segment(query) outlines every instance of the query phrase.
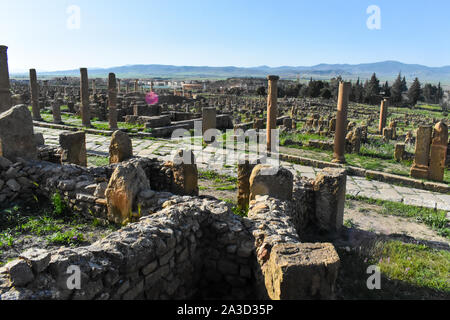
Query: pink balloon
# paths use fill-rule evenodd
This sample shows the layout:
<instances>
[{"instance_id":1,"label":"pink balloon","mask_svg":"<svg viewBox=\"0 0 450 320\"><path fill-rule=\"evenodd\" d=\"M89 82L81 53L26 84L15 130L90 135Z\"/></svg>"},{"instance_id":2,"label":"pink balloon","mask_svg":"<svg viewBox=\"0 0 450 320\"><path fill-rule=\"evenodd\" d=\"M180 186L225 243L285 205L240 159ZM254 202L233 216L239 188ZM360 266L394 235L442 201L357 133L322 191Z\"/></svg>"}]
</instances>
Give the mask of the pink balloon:
<instances>
[{"instance_id":1,"label":"pink balloon","mask_svg":"<svg viewBox=\"0 0 450 320\"><path fill-rule=\"evenodd\" d=\"M159 98L157 94L153 92L150 92L146 94L145 101L146 99L147 104L152 105L157 104L159 100Z\"/></svg>"}]
</instances>

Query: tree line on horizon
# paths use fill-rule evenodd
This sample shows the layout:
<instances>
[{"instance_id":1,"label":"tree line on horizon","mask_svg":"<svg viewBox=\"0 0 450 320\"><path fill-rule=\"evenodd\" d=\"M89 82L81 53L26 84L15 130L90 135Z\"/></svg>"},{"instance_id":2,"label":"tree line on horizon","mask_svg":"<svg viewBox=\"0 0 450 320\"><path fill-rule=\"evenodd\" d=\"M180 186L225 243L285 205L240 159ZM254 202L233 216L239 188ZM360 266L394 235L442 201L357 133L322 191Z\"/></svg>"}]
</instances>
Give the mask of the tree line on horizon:
<instances>
[{"instance_id":1,"label":"tree line on horizon","mask_svg":"<svg viewBox=\"0 0 450 320\"><path fill-rule=\"evenodd\" d=\"M418 101L434 104L439 104L443 98L444 92L440 82L437 86L429 83L422 86L417 76L408 88L406 78L400 73L391 86L387 80L382 85L374 72L371 78L363 83L359 78L356 82L351 82L351 91L349 96L349 100L356 103L379 104L383 98L389 98L391 104L399 106L404 105L412 106L416 105ZM328 99L337 99L339 83L344 80L339 76L327 81L310 79L310 81L306 84L299 83L286 85L279 85L278 90L278 97L285 97L319 98ZM259 95L266 95L266 88L262 86L255 91Z\"/></svg>"}]
</instances>

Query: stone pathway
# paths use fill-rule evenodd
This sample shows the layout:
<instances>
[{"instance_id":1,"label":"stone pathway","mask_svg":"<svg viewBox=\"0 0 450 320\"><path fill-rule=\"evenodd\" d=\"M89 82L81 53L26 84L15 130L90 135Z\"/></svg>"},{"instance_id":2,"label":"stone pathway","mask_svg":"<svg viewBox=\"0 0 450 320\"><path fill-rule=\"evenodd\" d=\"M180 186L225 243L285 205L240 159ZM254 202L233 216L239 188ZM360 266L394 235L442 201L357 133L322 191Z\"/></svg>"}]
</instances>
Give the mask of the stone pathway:
<instances>
[{"instance_id":1,"label":"stone pathway","mask_svg":"<svg viewBox=\"0 0 450 320\"><path fill-rule=\"evenodd\" d=\"M374 180L370 181L365 178L356 176L347 176L347 194L355 196L361 196L369 198L398 202L402 202L409 205L419 206L450 211L450 195L442 194L434 192L406 187L402 187ZM204 170L212 170L225 175L236 177L237 173L236 163L225 163L224 159L228 159L231 157L225 157L224 151L210 146L204 148L200 145L189 146L194 151L199 169ZM188 145L183 140L175 141L160 139L152 140L148 139L132 138L133 151L136 156L146 157L155 156L163 160L171 160L173 152ZM111 137L88 134L86 136L86 147L89 155L108 156L110 141ZM280 164L295 173L310 178L314 178L322 169L294 164L287 162L281 161ZM43 133L47 145L58 145L60 130L38 127L34 127L35 132L39 132ZM238 152L239 156L244 156L244 152Z\"/></svg>"}]
</instances>

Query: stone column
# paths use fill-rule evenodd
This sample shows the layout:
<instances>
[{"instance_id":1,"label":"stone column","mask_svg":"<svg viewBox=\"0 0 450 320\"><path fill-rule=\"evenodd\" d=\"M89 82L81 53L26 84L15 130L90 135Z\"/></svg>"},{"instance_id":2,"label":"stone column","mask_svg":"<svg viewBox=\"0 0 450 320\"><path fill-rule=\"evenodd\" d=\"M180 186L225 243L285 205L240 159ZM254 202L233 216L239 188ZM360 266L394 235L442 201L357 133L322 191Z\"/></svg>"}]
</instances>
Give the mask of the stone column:
<instances>
[{"instance_id":1,"label":"stone column","mask_svg":"<svg viewBox=\"0 0 450 320\"><path fill-rule=\"evenodd\" d=\"M441 121L436 124L434 128L430 154L429 179L437 181L443 181L447 153L448 141L448 126L443 122Z\"/></svg>"},{"instance_id":2,"label":"stone column","mask_svg":"<svg viewBox=\"0 0 450 320\"><path fill-rule=\"evenodd\" d=\"M416 144L415 149L415 155L413 164L410 171L410 175L415 178L424 179L428 179L428 178L430 147L432 131L432 126L420 126L417 130Z\"/></svg>"},{"instance_id":3,"label":"stone column","mask_svg":"<svg viewBox=\"0 0 450 320\"><path fill-rule=\"evenodd\" d=\"M126 94L130 93L129 92L129 84L127 81L126 86Z\"/></svg>"},{"instance_id":4,"label":"stone column","mask_svg":"<svg viewBox=\"0 0 450 320\"><path fill-rule=\"evenodd\" d=\"M117 92L120 93L121 91L121 80L119 79L117 79Z\"/></svg>"},{"instance_id":5,"label":"stone column","mask_svg":"<svg viewBox=\"0 0 450 320\"><path fill-rule=\"evenodd\" d=\"M204 140L207 143L213 142L212 137L205 137L205 133L210 129L216 129L216 109L212 107L204 107L202 111L202 132Z\"/></svg>"},{"instance_id":6,"label":"stone column","mask_svg":"<svg viewBox=\"0 0 450 320\"><path fill-rule=\"evenodd\" d=\"M347 112L349 95L351 88L351 84L348 82L341 82L339 85L339 90L336 120L335 136L334 143L334 147L333 162L338 163L345 163L345 147L346 143L345 138L346 138L347 116Z\"/></svg>"},{"instance_id":7,"label":"stone column","mask_svg":"<svg viewBox=\"0 0 450 320\"><path fill-rule=\"evenodd\" d=\"M248 210L249 205L250 193L250 177L253 170L256 164L250 164L249 160L246 160L245 163L238 163L238 188L237 201L237 205L240 210Z\"/></svg>"},{"instance_id":8,"label":"stone column","mask_svg":"<svg viewBox=\"0 0 450 320\"><path fill-rule=\"evenodd\" d=\"M96 86L95 79L93 79L92 82L92 95L95 95L96 93Z\"/></svg>"},{"instance_id":9,"label":"stone column","mask_svg":"<svg viewBox=\"0 0 450 320\"><path fill-rule=\"evenodd\" d=\"M89 90L88 77L87 68L80 68L80 85L81 107L81 114L82 122L83 126L89 127L91 126L90 117L89 95Z\"/></svg>"},{"instance_id":10,"label":"stone column","mask_svg":"<svg viewBox=\"0 0 450 320\"><path fill-rule=\"evenodd\" d=\"M116 78L114 73L110 73L109 75L108 82L108 94L109 120L109 124L110 130L116 130L118 129L117 122L117 91L116 84L117 86ZM118 83L120 84L120 79Z\"/></svg>"},{"instance_id":11,"label":"stone column","mask_svg":"<svg viewBox=\"0 0 450 320\"><path fill-rule=\"evenodd\" d=\"M10 85L8 65L7 51L8 47L4 46L0 46L0 113L10 109L12 105L11 104L11 100Z\"/></svg>"},{"instance_id":12,"label":"stone column","mask_svg":"<svg viewBox=\"0 0 450 320\"><path fill-rule=\"evenodd\" d=\"M54 100L52 106L53 122L57 124L62 124L61 115L60 107L62 102L58 96L59 95L55 95Z\"/></svg>"},{"instance_id":13,"label":"stone column","mask_svg":"<svg viewBox=\"0 0 450 320\"><path fill-rule=\"evenodd\" d=\"M269 154L272 148L272 143L271 136L272 130L276 129L277 116L278 112L277 107L277 96L278 92L277 88L277 84L279 77L274 75L270 75L267 77L268 81L268 88L267 111L267 128L266 126L267 132L267 151Z\"/></svg>"},{"instance_id":14,"label":"stone column","mask_svg":"<svg viewBox=\"0 0 450 320\"><path fill-rule=\"evenodd\" d=\"M134 91L135 92L137 93L138 91L138 80L135 80Z\"/></svg>"},{"instance_id":15,"label":"stone column","mask_svg":"<svg viewBox=\"0 0 450 320\"><path fill-rule=\"evenodd\" d=\"M37 80L36 70L35 69L31 69L29 70L30 80L30 91L31 95L32 111L33 120L36 120L41 121L42 119L40 115L39 98L39 90Z\"/></svg>"},{"instance_id":16,"label":"stone column","mask_svg":"<svg viewBox=\"0 0 450 320\"><path fill-rule=\"evenodd\" d=\"M395 145L394 156L395 161L399 162L403 160L405 155L405 144L403 143L398 143Z\"/></svg>"},{"instance_id":17,"label":"stone column","mask_svg":"<svg viewBox=\"0 0 450 320\"><path fill-rule=\"evenodd\" d=\"M383 101L381 101L380 113L379 126L378 130L380 134L382 134L385 127L386 126L387 116L388 101L387 99L383 99Z\"/></svg>"}]
</instances>

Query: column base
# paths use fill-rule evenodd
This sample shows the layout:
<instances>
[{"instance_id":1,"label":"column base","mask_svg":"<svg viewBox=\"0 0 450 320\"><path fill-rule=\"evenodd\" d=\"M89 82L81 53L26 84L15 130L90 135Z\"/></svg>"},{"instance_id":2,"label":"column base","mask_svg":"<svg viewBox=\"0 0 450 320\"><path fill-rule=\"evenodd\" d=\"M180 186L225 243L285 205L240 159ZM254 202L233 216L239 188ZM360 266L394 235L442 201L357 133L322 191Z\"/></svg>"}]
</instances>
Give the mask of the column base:
<instances>
[{"instance_id":1,"label":"column base","mask_svg":"<svg viewBox=\"0 0 450 320\"><path fill-rule=\"evenodd\" d=\"M425 166L415 166L413 165L410 170L410 176L414 178L423 179L428 179L429 177L429 167Z\"/></svg>"},{"instance_id":2,"label":"column base","mask_svg":"<svg viewBox=\"0 0 450 320\"><path fill-rule=\"evenodd\" d=\"M344 156L343 156L339 158L335 158L331 161L332 163L345 164L346 162L346 160Z\"/></svg>"}]
</instances>

